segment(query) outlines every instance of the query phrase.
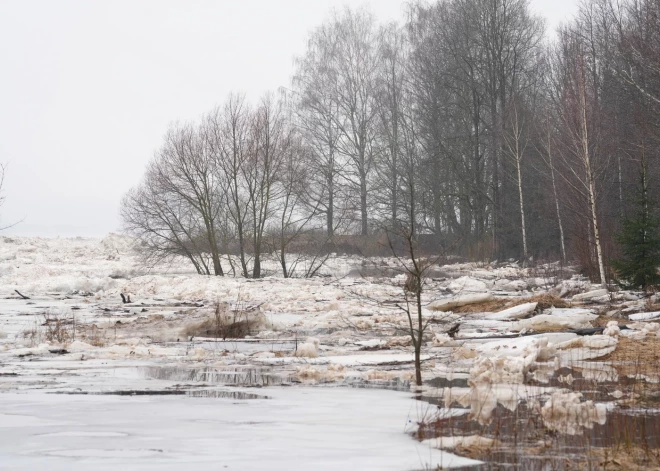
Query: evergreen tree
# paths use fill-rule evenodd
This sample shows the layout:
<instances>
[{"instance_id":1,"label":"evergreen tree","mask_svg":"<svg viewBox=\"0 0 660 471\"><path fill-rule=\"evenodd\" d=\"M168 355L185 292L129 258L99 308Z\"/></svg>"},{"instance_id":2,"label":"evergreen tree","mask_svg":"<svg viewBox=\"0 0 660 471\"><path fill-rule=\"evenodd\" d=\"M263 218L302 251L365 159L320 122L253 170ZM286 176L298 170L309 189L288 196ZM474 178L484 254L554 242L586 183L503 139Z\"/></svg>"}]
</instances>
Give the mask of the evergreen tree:
<instances>
[{"instance_id":1,"label":"evergreen tree","mask_svg":"<svg viewBox=\"0 0 660 471\"><path fill-rule=\"evenodd\" d=\"M631 215L623 218L621 232L616 236L622 250L622 257L612 263L619 284L628 289L636 289L640 288L646 290L660 285L660 275L657 270L660 265L660 220L654 213L654 205L648 194L648 186L645 162L643 158L641 173L641 187L634 201L634 209Z\"/></svg>"}]
</instances>

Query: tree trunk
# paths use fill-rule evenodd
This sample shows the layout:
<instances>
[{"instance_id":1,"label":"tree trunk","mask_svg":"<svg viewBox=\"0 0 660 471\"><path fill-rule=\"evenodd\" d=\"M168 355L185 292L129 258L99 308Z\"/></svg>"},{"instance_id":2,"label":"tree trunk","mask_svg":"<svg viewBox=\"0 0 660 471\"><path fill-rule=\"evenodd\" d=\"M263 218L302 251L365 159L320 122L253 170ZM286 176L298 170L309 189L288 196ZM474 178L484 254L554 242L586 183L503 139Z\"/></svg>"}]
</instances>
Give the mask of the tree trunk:
<instances>
[{"instance_id":1,"label":"tree trunk","mask_svg":"<svg viewBox=\"0 0 660 471\"><path fill-rule=\"evenodd\" d=\"M421 350L423 342L423 320L422 313L421 288L423 280L421 274L416 274L418 286L416 292L417 322L418 320L418 335L417 340L415 343L415 374L417 386L422 386L421 361Z\"/></svg>"},{"instance_id":2,"label":"tree trunk","mask_svg":"<svg viewBox=\"0 0 660 471\"><path fill-rule=\"evenodd\" d=\"M519 155L516 160L518 183L519 200L521 221L521 225L523 248L523 255L526 262L528 256L528 252L525 221L524 204L522 185L521 166L520 159Z\"/></svg>"},{"instance_id":3,"label":"tree trunk","mask_svg":"<svg viewBox=\"0 0 660 471\"><path fill-rule=\"evenodd\" d=\"M361 171L360 180L360 199L361 221L361 235L365 236L368 235L368 224L367 201L367 188L366 175Z\"/></svg>"},{"instance_id":4,"label":"tree trunk","mask_svg":"<svg viewBox=\"0 0 660 471\"><path fill-rule=\"evenodd\" d=\"M565 262L566 260L566 252L565 247L563 226L561 217L559 201L557 192L552 154L550 141L550 137L548 135L548 154L552 185L553 189L553 194L555 202L555 206L557 217L560 235L560 244L562 260Z\"/></svg>"},{"instance_id":5,"label":"tree trunk","mask_svg":"<svg viewBox=\"0 0 660 471\"><path fill-rule=\"evenodd\" d=\"M327 235L330 240L334 235L334 183L331 169L328 178L328 203L326 215Z\"/></svg>"},{"instance_id":6,"label":"tree trunk","mask_svg":"<svg viewBox=\"0 0 660 471\"><path fill-rule=\"evenodd\" d=\"M581 132L581 149L587 182L588 199L591 215L591 221L595 246L600 279L601 284L606 288L606 277L603 258L597 214L594 179L591 165L589 149L589 136L587 122L587 117L586 88L584 80L584 76L582 76L581 84L581 123L582 127Z\"/></svg>"}]
</instances>

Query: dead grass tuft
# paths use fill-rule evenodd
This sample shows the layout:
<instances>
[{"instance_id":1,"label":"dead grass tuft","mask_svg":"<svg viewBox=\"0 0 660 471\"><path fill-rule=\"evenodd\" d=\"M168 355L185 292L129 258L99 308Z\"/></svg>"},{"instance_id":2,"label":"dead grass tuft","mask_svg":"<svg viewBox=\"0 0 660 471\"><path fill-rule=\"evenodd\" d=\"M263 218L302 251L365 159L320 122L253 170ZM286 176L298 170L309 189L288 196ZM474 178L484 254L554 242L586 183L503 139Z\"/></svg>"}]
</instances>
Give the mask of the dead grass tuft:
<instances>
[{"instance_id":1,"label":"dead grass tuft","mask_svg":"<svg viewBox=\"0 0 660 471\"><path fill-rule=\"evenodd\" d=\"M552 307L557 308L569 308L571 305L563 299L553 294L547 293L543 293L545 294L536 295L526 299L525 302L537 302L538 304L537 309L542 310L548 309Z\"/></svg>"},{"instance_id":2,"label":"dead grass tuft","mask_svg":"<svg viewBox=\"0 0 660 471\"><path fill-rule=\"evenodd\" d=\"M62 315L48 311L42 315L44 320L42 326L44 329L44 336L47 341L53 341L62 344L66 344L74 340L75 340L75 317Z\"/></svg>"},{"instance_id":3,"label":"dead grass tuft","mask_svg":"<svg viewBox=\"0 0 660 471\"><path fill-rule=\"evenodd\" d=\"M469 304L464 306L458 307L451 309L454 313L469 313L492 312L496 312L523 303L521 302L515 302L508 298L497 298L486 302Z\"/></svg>"},{"instance_id":4,"label":"dead grass tuft","mask_svg":"<svg viewBox=\"0 0 660 471\"><path fill-rule=\"evenodd\" d=\"M229 338L243 338L256 330L250 327L250 323L248 321L224 322L217 323L212 317L199 323L192 325L185 329L186 336L191 337L201 337L220 338L224 339Z\"/></svg>"},{"instance_id":5,"label":"dead grass tuft","mask_svg":"<svg viewBox=\"0 0 660 471\"><path fill-rule=\"evenodd\" d=\"M106 331L100 328L93 324L85 326L80 330L82 330L79 334L81 340L93 346L98 347L102 347L106 346L108 340L106 337Z\"/></svg>"},{"instance_id":6,"label":"dead grass tuft","mask_svg":"<svg viewBox=\"0 0 660 471\"><path fill-rule=\"evenodd\" d=\"M259 327L263 325L265 320L264 315L257 311L248 312L241 309L230 309L226 303L216 303L214 311L207 319L189 326L184 330L184 334L189 337L206 337L226 339L229 338L243 338L258 331Z\"/></svg>"},{"instance_id":7,"label":"dead grass tuft","mask_svg":"<svg viewBox=\"0 0 660 471\"><path fill-rule=\"evenodd\" d=\"M659 370L658 362L660 362L660 338L652 336L648 336L646 340L634 340L620 335L617 347L614 351L602 360L623 363L646 364L653 368L653 372Z\"/></svg>"}]
</instances>

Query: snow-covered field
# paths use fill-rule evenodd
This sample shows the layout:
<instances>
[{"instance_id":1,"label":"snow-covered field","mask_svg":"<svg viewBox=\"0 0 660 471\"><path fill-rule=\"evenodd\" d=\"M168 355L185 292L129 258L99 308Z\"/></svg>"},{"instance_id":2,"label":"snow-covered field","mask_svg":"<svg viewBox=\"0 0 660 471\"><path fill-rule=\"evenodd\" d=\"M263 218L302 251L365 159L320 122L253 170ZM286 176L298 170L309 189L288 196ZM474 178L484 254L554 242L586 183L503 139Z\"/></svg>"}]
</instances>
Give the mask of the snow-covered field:
<instances>
[{"instance_id":1,"label":"snow-covered field","mask_svg":"<svg viewBox=\"0 0 660 471\"><path fill-rule=\"evenodd\" d=\"M482 450L496 448L502 452L497 459L507 463L512 444L493 440L492 423L505 420L522 405L540 418L545 428L564 437L579 436L607 427L608 418L637 397L619 381L623 375L643 382L647 390L660 381L655 371L623 372L614 361L600 361L617 352L620 342L641 341L655 347L658 329L652 300L627 292L609 293L557 264L524 269L513 263L487 265L457 264L434 267L424 288L424 318L429 324L423 350L423 387L412 386L413 356L406 315L400 308L405 279L393 259L331 258L319 277L307 279L207 277L194 274L185 263L144 269L128 238L112 234L103 239L0 238L0 418L0 469L178 469L190 463L198 469L289 469L302 465L323 469L422 469L478 465L490 456ZM248 326L245 338L218 339L210 330L221 315ZM456 323L461 327L453 338L446 333ZM598 326L604 327L593 335L577 335ZM549 294L562 306L546 305ZM602 394L586 393L587 382ZM123 303L119 294L130 295L131 303Z\"/></svg>"}]
</instances>

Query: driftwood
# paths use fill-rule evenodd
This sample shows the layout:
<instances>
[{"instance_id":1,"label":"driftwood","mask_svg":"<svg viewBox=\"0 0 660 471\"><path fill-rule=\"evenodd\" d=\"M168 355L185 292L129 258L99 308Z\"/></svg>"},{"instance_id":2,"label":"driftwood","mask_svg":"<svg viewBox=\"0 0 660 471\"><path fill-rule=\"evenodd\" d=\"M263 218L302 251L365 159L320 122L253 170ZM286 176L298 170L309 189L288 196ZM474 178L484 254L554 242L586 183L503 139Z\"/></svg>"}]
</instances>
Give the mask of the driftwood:
<instances>
[{"instance_id":1,"label":"driftwood","mask_svg":"<svg viewBox=\"0 0 660 471\"><path fill-rule=\"evenodd\" d=\"M446 332L451 338L455 338L455 337L458 332L460 328L460 324L455 324Z\"/></svg>"},{"instance_id":2,"label":"driftwood","mask_svg":"<svg viewBox=\"0 0 660 471\"><path fill-rule=\"evenodd\" d=\"M64 355L62 354L67 354L69 353L66 349L62 348L58 348L60 349L50 349L49 352L53 354Z\"/></svg>"},{"instance_id":3,"label":"driftwood","mask_svg":"<svg viewBox=\"0 0 660 471\"><path fill-rule=\"evenodd\" d=\"M21 298L25 300L29 300L30 298L24 295L17 290L14 290Z\"/></svg>"}]
</instances>

